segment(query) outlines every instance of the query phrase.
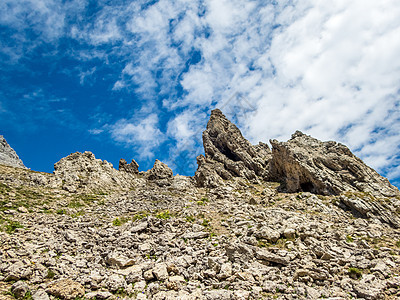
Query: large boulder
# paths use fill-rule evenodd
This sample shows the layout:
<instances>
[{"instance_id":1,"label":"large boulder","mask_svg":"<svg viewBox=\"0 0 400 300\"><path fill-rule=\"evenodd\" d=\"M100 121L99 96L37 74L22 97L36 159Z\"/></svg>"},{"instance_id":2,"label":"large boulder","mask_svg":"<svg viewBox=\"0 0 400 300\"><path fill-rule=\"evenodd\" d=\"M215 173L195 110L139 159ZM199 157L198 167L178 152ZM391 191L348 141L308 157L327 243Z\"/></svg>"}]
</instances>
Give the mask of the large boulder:
<instances>
[{"instance_id":1,"label":"large boulder","mask_svg":"<svg viewBox=\"0 0 400 300\"><path fill-rule=\"evenodd\" d=\"M2 135L0 135L0 164L15 167L22 168L26 168L24 165L22 161L12 147L10 146Z\"/></svg>"},{"instance_id":2,"label":"large boulder","mask_svg":"<svg viewBox=\"0 0 400 300\"><path fill-rule=\"evenodd\" d=\"M292 136L290 140L286 142L279 142L275 140L271 140L273 158L271 162L270 176L270 180L278 181L282 182L282 190L288 192L297 192L301 191L327 195L336 195L346 192L364 192L376 196L381 196L390 197L400 195L399 190L390 184L388 180L366 165L362 160L357 157L344 145L333 141L322 142L297 130Z\"/></svg>"},{"instance_id":3,"label":"large boulder","mask_svg":"<svg viewBox=\"0 0 400 300\"><path fill-rule=\"evenodd\" d=\"M201 186L217 186L224 179L229 179L233 177L242 177L251 180L255 180L258 178L266 179L268 176L268 167L271 156L271 152L269 148L266 144L261 143L255 146L245 139L238 128L225 117L219 109L215 109L211 113L210 119L206 129L203 133L203 144L205 152L205 157L201 156L197 158L198 166L195 176L197 184Z\"/></svg>"}]
</instances>

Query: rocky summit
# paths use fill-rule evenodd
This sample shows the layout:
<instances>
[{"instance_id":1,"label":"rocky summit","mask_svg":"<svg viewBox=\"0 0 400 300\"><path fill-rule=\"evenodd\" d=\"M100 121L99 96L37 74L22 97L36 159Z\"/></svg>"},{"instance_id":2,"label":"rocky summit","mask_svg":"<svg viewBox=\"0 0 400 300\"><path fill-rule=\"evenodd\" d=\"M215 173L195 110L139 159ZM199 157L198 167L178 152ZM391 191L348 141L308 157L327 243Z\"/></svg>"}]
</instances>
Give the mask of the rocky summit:
<instances>
[{"instance_id":1,"label":"rocky summit","mask_svg":"<svg viewBox=\"0 0 400 300\"><path fill-rule=\"evenodd\" d=\"M0 135L0 164L9 166L22 168L26 168L23 163L21 159L19 158L17 154L11 146L10 146L2 135Z\"/></svg>"},{"instance_id":2,"label":"rocky summit","mask_svg":"<svg viewBox=\"0 0 400 300\"><path fill-rule=\"evenodd\" d=\"M400 194L397 188L366 165L345 146L335 142L322 142L297 131L288 142L270 141L272 148L263 143L252 145L243 137L239 129L218 110L214 110L203 134L205 154L198 157L198 168L194 177L174 175L167 165L157 159L150 171L140 171L135 159L129 164L122 158L117 171L109 162L97 158L89 152L71 154L55 164L53 174L36 172L0 161L0 299L216 299L400 299Z\"/></svg>"}]
</instances>

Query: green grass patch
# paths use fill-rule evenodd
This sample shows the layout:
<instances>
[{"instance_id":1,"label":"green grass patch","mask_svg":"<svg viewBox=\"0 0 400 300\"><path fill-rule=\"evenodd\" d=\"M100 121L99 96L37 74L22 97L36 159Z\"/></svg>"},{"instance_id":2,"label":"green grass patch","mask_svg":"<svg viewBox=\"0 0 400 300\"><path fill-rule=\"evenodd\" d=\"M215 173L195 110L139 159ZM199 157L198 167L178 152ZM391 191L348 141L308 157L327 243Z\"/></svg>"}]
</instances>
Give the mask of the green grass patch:
<instances>
[{"instance_id":1,"label":"green grass patch","mask_svg":"<svg viewBox=\"0 0 400 300\"><path fill-rule=\"evenodd\" d=\"M79 208L84 206L84 204L82 204L79 200L75 199L73 201L72 199L68 205L69 208Z\"/></svg>"},{"instance_id":2,"label":"green grass patch","mask_svg":"<svg viewBox=\"0 0 400 300\"><path fill-rule=\"evenodd\" d=\"M114 219L112 223L114 227L115 226L121 226L122 224L121 220L119 218L115 218L117 219Z\"/></svg>"},{"instance_id":3,"label":"green grass patch","mask_svg":"<svg viewBox=\"0 0 400 300\"><path fill-rule=\"evenodd\" d=\"M17 228L23 228L23 227L18 221L8 220L8 224L5 225L5 231L10 234L14 232Z\"/></svg>"},{"instance_id":4,"label":"green grass patch","mask_svg":"<svg viewBox=\"0 0 400 300\"><path fill-rule=\"evenodd\" d=\"M90 194L82 194L78 196L78 198L86 203L91 203L95 201L99 200L99 199L98 195Z\"/></svg>"},{"instance_id":5,"label":"green grass patch","mask_svg":"<svg viewBox=\"0 0 400 300\"><path fill-rule=\"evenodd\" d=\"M132 217L132 221L140 220L148 216L149 214L145 212L140 212L136 214Z\"/></svg>"},{"instance_id":6,"label":"green grass patch","mask_svg":"<svg viewBox=\"0 0 400 300\"><path fill-rule=\"evenodd\" d=\"M85 215L85 211L83 210L81 210L77 212L72 214L71 215L72 218L75 218Z\"/></svg>"},{"instance_id":7,"label":"green grass patch","mask_svg":"<svg viewBox=\"0 0 400 300\"><path fill-rule=\"evenodd\" d=\"M32 190L27 189L23 187L17 187L16 190L16 198L19 199L23 198L29 200L36 200L42 198L43 196L42 194Z\"/></svg>"},{"instance_id":8,"label":"green grass patch","mask_svg":"<svg viewBox=\"0 0 400 300\"><path fill-rule=\"evenodd\" d=\"M357 277L355 278L360 279L362 276L362 271L360 269L352 267L351 266L348 270L348 274L352 277Z\"/></svg>"},{"instance_id":9,"label":"green grass patch","mask_svg":"<svg viewBox=\"0 0 400 300\"><path fill-rule=\"evenodd\" d=\"M185 217L186 221L191 222L189 223L193 223L195 221L195 217L193 215L189 215Z\"/></svg>"},{"instance_id":10,"label":"green grass patch","mask_svg":"<svg viewBox=\"0 0 400 300\"><path fill-rule=\"evenodd\" d=\"M209 199L208 198L204 196L204 197L201 198L200 201L207 202L209 202Z\"/></svg>"},{"instance_id":11,"label":"green grass patch","mask_svg":"<svg viewBox=\"0 0 400 300\"><path fill-rule=\"evenodd\" d=\"M113 223L112 221L113 226L120 226L129 221L129 219L125 217L120 217L122 218L117 217L117 218L113 220Z\"/></svg>"},{"instance_id":12,"label":"green grass patch","mask_svg":"<svg viewBox=\"0 0 400 300\"><path fill-rule=\"evenodd\" d=\"M202 224L201 225L205 227L209 227L210 225L210 221L209 220L204 218Z\"/></svg>"},{"instance_id":13,"label":"green grass patch","mask_svg":"<svg viewBox=\"0 0 400 300\"><path fill-rule=\"evenodd\" d=\"M157 213L155 217L161 219L168 219L172 217L172 216L169 210L167 210Z\"/></svg>"},{"instance_id":14,"label":"green grass patch","mask_svg":"<svg viewBox=\"0 0 400 300\"><path fill-rule=\"evenodd\" d=\"M52 279L56 276L55 275L54 271L50 270L52 269L48 269L47 273L46 278L51 279Z\"/></svg>"},{"instance_id":15,"label":"green grass patch","mask_svg":"<svg viewBox=\"0 0 400 300\"><path fill-rule=\"evenodd\" d=\"M262 240L258 240L257 242L257 246L261 248L265 248L269 246L269 245L266 241Z\"/></svg>"}]
</instances>

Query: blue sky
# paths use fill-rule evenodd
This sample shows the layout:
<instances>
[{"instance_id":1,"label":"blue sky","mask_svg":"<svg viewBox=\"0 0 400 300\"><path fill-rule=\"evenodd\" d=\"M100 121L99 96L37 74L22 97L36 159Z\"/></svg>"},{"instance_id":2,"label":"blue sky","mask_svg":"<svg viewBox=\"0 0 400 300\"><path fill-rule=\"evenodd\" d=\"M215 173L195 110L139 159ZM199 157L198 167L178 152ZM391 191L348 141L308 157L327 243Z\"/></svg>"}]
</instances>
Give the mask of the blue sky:
<instances>
[{"instance_id":1,"label":"blue sky","mask_svg":"<svg viewBox=\"0 0 400 300\"><path fill-rule=\"evenodd\" d=\"M400 112L400 7L396 0L378 1L365 0L303 1L212 0L170 1L3 0L0 4L0 132L15 149L26 165L34 170L52 172L54 163L71 152L88 150L117 166L120 158L135 159L143 170L149 169L157 158L169 164L177 174L193 175L196 166L195 157L202 152L201 133L205 128L211 109L218 107L238 124L244 135L253 143L271 139L286 140L297 129L322 140L335 140L348 145L353 152L399 187L400 183Z\"/></svg>"}]
</instances>

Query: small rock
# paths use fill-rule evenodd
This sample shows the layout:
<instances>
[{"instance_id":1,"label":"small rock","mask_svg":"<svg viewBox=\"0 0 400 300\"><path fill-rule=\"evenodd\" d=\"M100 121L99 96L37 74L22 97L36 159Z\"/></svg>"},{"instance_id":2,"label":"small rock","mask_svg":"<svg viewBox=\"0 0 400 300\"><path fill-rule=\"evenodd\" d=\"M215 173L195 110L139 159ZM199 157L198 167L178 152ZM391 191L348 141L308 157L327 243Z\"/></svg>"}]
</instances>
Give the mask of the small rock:
<instances>
[{"instance_id":1,"label":"small rock","mask_svg":"<svg viewBox=\"0 0 400 300\"><path fill-rule=\"evenodd\" d=\"M143 277L146 281L150 281L150 280L154 279L154 275L152 271L153 270L148 270L143 273Z\"/></svg>"},{"instance_id":2,"label":"small rock","mask_svg":"<svg viewBox=\"0 0 400 300\"><path fill-rule=\"evenodd\" d=\"M257 258L258 259L259 259L275 263L284 265L288 265L289 264L289 260L284 257L276 255L272 253L265 250L260 250L256 252Z\"/></svg>"},{"instance_id":3,"label":"small rock","mask_svg":"<svg viewBox=\"0 0 400 300\"><path fill-rule=\"evenodd\" d=\"M112 298L113 294L107 291L94 291L96 292L92 292L85 294L85 299L91 299L100 300Z\"/></svg>"},{"instance_id":4,"label":"small rock","mask_svg":"<svg viewBox=\"0 0 400 300\"><path fill-rule=\"evenodd\" d=\"M32 300L49 300L49 297L47 293L43 290L39 290L35 292L32 296Z\"/></svg>"},{"instance_id":5,"label":"small rock","mask_svg":"<svg viewBox=\"0 0 400 300\"><path fill-rule=\"evenodd\" d=\"M20 208L19 206L17 210L22 213L28 213L29 212L27 208L22 206Z\"/></svg>"},{"instance_id":6,"label":"small rock","mask_svg":"<svg viewBox=\"0 0 400 300\"><path fill-rule=\"evenodd\" d=\"M58 297L62 299L70 300L74 299L78 297L82 297L85 293L85 289L84 288L81 284L70 279L64 279L51 283L46 290L47 293L56 297Z\"/></svg>"},{"instance_id":7,"label":"small rock","mask_svg":"<svg viewBox=\"0 0 400 300\"><path fill-rule=\"evenodd\" d=\"M274 243L280 238L280 234L279 232L268 227L262 227L260 231L256 232L256 237L267 240L270 242Z\"/></svg>"},{"instance_id":8,"label":"small rock","mask_svg":"<svg viewBox=\"0 0 400 300\"><path fill-rule=\"evenodd\" d=\"M20 298L24 297L27 292L28 292L29 288L29 286L25 283L27 282L22 281L18 281L14 283L11 288L11 292L15 295L16 298Z\"/></svg>"},{"instance_id":9,"label":"small rock","mask_svg":"<svg viewBox=\"0 0 400 300\"><path fill-rule=\"evenodd\" d=\"M142 243L144 244L140 244L138 247L139 251L143 252L147 252L151 250L151 244L149 243Z\"/></svg>"},{"instance_id":10,"label":"small rock","mask_svg":"<svg viewBox=\"0 0 400 300\"><path fill-rule=\"evenodd\" d=\"M121 289L126 289L127 287L126 281L125 280L123 276L118 274L113 274L106 280L106 284L108 288L112 293Z\"/></svg>"},{"instance_id":11,"label":"small rock","mask_svg":"<svg viewBox=\"0 0 400 300\"><path fill-rule=\"evenodd\" d=\"M183 235L183 238L186 239L200 239L205 238L209 236L209 234L208 232L204 232L200 231L202 232L190 232Z\"/></svg>"},{"instance_id":12,"label":"small rock","mask_svg":"<svg viewBox=\"0 0 400 300\"><path fill-rule=\"evenodd\" d=\"M162 281L168 279L168 273L167 268L165 263L159 263L158 265L157 263L153 269L153 273L158 280Z\"/></svg>"},{"instance_id":13,"label":"small rock","mask_svg":"<svg viewBox=\"0 0 400 300\"><path fill-rule=\"evenodd\" d=\"M232 274L232 264L229 262L227 263L222 264L219 275L217 276L221 279L225 279L231 276Z\"/></svg>"},{"instance_id":14,"label":"small rock","mask_svg":"<svg viewBox=\"0 0 400 300\"><path fill-rule=\"evenodd\" d=\"M148 226L148 224L145 220L144 222L142 222L131 228L130 231L133 233L144 231Z\"/></svg>"},{"instance_id":15,"label":"small rock","mask_svg":"<svg viewBox=\"0 0 400 300\"><path fill-rule=\"evenodd\" d=\"M285 229L283 234L286 239L295 239L296 235L296 230L292 228L287 228Z\"/></svg>"},{"instance_id":16,"label":"small rock","mask_svg":"<svg viewBox=\"0 0 400 300\"><path fill-rule=\"evenodd\" d=\"M131 259L118 253L111 253L107 258L106 263L112 266L116 266L121 268L125 268L131 266L135 264L135 260L133 259Z\"/></svg>"}]
</instances>

